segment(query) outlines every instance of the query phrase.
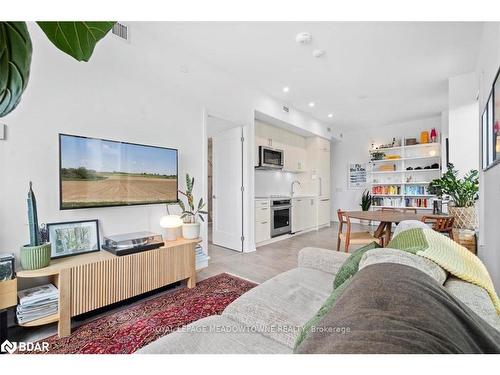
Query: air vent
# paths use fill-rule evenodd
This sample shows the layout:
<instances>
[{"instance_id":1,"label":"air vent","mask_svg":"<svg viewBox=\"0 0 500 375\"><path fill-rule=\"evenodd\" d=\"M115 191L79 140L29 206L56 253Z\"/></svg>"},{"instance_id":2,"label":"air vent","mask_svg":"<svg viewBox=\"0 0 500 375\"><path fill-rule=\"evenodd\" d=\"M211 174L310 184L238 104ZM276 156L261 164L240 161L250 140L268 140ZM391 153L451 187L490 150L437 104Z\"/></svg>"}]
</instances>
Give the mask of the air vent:
<instances>
[{"instance_id":1,"label":"air vent","mask_svg":"<svg viewBox=\"0 0 500 375\"><path fill-rule=\"evenodd\" d=\"M112 33L115 35L123 39L128 41L129 39L129 33L128 26L125 25L121 23L118 22L113 26Z\"/></svg>"}]
</instances>

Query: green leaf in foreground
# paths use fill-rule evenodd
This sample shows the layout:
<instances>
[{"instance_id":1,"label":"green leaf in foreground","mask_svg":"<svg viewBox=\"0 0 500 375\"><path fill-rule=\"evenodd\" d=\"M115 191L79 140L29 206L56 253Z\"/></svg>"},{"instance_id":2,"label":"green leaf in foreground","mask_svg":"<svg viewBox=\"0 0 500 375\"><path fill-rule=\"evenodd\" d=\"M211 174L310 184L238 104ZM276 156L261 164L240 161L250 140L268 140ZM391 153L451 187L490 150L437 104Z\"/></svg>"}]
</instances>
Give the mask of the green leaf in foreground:
<instances>
[{"instance_id":1,"label":"green leaf in foreground","mask_svg":"<svg viewBox=\"0 0 500 375\"><path fill-rule=\"evenodd\" d=\"M73 57L79 61L88 61L92 54L97 43L111 30L115 23L110 21L92 22L83 21L81 22L51 22L41 21L37 23L53 44L59 49Z\"/></svg>"},{"instance_id":2,"label":"green leaf in foreground","mask_svg":"<svg viewBox=\"0 0 500 375\"><path fill-rule=\"evenodd\" d=\"M29 78L32 50L32 43L25 22L0 22L0 118L6 115L16 108L27 85Z\"/></svg>"}]
</instances>

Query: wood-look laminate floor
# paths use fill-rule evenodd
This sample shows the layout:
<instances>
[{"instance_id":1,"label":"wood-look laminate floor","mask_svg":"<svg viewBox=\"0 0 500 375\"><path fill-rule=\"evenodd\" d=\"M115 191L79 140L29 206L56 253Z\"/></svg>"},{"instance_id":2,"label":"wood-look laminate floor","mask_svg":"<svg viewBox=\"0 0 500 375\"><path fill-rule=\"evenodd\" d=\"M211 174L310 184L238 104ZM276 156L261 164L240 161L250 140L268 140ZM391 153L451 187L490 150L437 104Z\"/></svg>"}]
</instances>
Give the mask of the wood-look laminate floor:
<instances>
[{"instance_id":1,"label":"wood-look laminate floor","mask_svg":"<svg viewBox=\"0 0 500 375\"><path fill-rule=\"evenodd\" d=\"M257 248L256 252L244 253L238 252L214 245L209 243L209 254L210 258L208 267L201 270L197 273L197 282L224 272L258 283L262 283L281 273L296 267L298 252L305 247L319 247L336 251L336 242L338 227L336 223L332 223L331 227L309 232L263 246ZM57 333L57 323L31 328L13 327L9 329L9 339L16 341L36 341ZM90 315L84 319L73 319L72 327L74 328L104 315L113 313L144 301L145 297L131 303L126 303L108 310ZM176 289L171 289L147 296L146 299L153 298L165 293L169 293ZM359 225L353 225L353 230L360 230ZM357 247L351 247L351 251Z\"/></svg>"},{"instance_id":2,"label":"wood-look laminate floor","mask_svg":"<svg viewBox=\"0 0 500 375\"><path fill-rule=\"evenodd\" d=\"M293 268L297 267L297 262L298 252L305 247L315 247L336 250L338 225L337 223L332 223L331 227L308 232L283 240L259 247L255 252L247 253L238 252L211 244L209 244L209 253L210 259L208 267L198 272L198 279L202 280L209 277L223 272L230 273L243 278L259 283L261 283L281 273ZM353 230L362 230L360 225L353 224ZM350 251L358 247L352 246Z\"/></svg>"}]
</instances>

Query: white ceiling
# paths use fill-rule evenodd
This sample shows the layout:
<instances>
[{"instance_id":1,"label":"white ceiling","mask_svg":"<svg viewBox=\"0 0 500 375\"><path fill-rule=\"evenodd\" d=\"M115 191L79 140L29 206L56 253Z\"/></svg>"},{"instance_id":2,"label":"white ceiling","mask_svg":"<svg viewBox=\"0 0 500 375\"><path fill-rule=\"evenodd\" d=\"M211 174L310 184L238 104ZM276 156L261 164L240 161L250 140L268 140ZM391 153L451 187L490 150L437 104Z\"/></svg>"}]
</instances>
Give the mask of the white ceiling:
<instances>
[{"instance_id":1,"label":"white ceiling","mask_svg":"<svg viewBox=\"0 0 500 375\"><path fill-rule=\"evenodd\" d=\"M320 120L345 130L394 123L438 114L448 106L448 77L474 71L482 29L482 23L461 23L403 22L399 23L373 22L295 23L282 22L265 23L155 23L152 30L170 41L174 41L199 58L237 77L241 81L297 108ZM310 45L300 45L295 42L295 34L304 31L310 32L314 38ZM326 55L320 59L312 57L312 51L317 48L326 49ZM281 92L284 86L291 87L288 95ZM316 102L314 109L307 106L310 101ZM334 113L330 120L327 113Z\"/></svg>"}]
</instances>

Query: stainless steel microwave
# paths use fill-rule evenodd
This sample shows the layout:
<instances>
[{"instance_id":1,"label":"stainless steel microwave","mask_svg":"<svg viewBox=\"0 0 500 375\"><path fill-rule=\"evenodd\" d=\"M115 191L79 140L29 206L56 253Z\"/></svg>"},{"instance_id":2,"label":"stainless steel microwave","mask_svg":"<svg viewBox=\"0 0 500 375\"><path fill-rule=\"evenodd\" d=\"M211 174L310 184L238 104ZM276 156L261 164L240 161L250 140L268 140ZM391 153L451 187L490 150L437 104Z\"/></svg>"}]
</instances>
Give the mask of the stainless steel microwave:
<instances>
[{"instance_id":1,"label":"stainless steel microwave","mask_svg":"<svg viewBox=\"0 0 500 375\"><path fill-rule=\"evenodd\" d=\"M263 146L259 146L259 161L258 168L265 169L282 169L284 165L284 151L282 150L272 148Z\"/></svg>"}]
</instances>

